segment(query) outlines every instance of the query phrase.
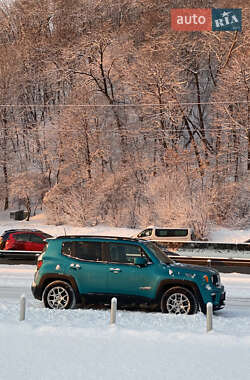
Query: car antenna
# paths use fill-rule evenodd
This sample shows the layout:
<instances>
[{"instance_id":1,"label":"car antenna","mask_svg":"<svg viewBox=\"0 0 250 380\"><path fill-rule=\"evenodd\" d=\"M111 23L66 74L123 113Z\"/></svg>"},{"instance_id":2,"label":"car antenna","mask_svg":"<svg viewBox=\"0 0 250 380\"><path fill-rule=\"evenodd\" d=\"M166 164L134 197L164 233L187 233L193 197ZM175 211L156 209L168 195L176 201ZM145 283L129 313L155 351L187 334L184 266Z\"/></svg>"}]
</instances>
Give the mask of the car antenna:
<instances>
[{"instance_id":1,"label":"car antenna","mask_svg":"<svg viewBox=\"0 0 250 380\"><path fill-rule=\"evenodd\" d=\"M66 236L66 231L65 227L63 227L65 236Z\"/></svg>"}]
</instances>

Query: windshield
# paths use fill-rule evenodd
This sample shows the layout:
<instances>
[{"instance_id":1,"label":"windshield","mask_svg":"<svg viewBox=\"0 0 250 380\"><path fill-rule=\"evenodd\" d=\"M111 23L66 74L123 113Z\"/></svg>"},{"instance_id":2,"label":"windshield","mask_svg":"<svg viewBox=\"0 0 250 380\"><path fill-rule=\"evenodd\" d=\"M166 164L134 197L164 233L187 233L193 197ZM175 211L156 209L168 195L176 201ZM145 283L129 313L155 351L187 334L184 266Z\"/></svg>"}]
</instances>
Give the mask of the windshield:
<instances>
[{"instance_id":1,"label":"windshield","mask_svg":"<svg viewBox=\"0 0 250 380\"><path fill-rule=\"evenodd\" d=\"M151 242L145 242L144 244L151 250L158 259L159 261L164 263L167 264L172 264L175 262L166 254L155 244Z\"/></svg>"}]
</instances>

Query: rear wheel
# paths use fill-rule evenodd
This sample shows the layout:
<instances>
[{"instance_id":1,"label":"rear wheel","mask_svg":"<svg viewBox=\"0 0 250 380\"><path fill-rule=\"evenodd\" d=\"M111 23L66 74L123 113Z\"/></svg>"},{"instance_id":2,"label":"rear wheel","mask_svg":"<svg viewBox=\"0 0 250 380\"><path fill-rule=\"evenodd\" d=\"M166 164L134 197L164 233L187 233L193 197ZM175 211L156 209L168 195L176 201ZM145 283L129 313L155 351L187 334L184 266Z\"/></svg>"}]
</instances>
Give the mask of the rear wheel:
<instances>
[{"instance_id":1,"label":"rear wheel","mask_svg":"<svg viewBox=\"0 0 250 380\"><path fill-rule=\"evenodd\" d=\"M74 307L75 305L75 295L74 291L71 286L71 285L63 281L54 281L46 286L46 287L43 294L43 300L45 307L52 309L69 309Z\"/></svg>"},{"instance_id":2,"label":"rear wheel","mask_svg":"<svg viewBox=\"0 0 250 380\"><path fill-rule=\"evenodd\" d=\"M192 292L185 288L181 287L174 287L167 290L163 295L161 301L161 311L164 313L169 313L178 315L179 314L193 314L197 313L198 309L198 305L195 297Z\"/></svg>"}]
</instances>

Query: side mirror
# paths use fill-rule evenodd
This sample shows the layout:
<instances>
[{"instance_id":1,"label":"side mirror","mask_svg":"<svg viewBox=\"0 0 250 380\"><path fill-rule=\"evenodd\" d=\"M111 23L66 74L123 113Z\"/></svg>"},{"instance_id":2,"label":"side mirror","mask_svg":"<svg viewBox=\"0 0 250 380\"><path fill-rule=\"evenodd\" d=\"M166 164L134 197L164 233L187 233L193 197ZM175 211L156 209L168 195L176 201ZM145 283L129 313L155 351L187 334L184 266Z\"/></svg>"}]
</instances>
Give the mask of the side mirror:
<instances>
[{"instance_id":1,"label":"side mirror","mask_svg":"<svg viewBox=\"0 0 250 380\"><path fill-rule=\"evenodd\" d=\"M138 257L134 258L134 264L140 266L145 266L147 263L147 259L142 257Z\"/></svg>"}]
</instances>

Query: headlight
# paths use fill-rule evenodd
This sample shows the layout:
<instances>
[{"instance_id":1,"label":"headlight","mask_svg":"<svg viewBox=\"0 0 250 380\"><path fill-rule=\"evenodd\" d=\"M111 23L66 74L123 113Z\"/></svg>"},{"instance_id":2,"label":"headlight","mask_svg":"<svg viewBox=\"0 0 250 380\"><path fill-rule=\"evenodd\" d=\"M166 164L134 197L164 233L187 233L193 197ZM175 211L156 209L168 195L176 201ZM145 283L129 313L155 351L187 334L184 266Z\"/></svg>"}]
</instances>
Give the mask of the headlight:
<instances>
[{"instance_id":1,"label":"headlight","mask_svg":"<svg viewBox=\"0 0 250 380\"><path fill-rule=\"evenodd\" d=\"M213 274L212 277L212 282L214 286L218 287L222 286L221 285L220 275L216 274Z\"/></svg>"}]
</instances>

